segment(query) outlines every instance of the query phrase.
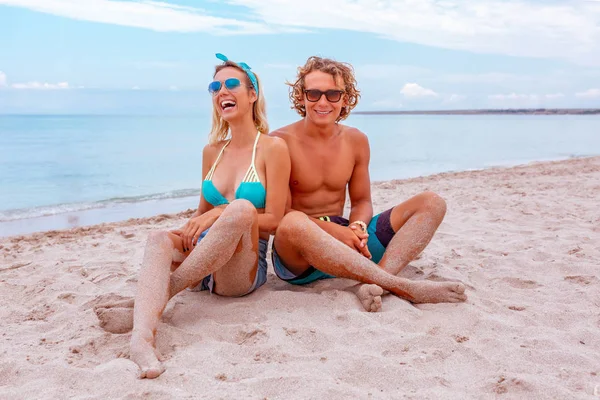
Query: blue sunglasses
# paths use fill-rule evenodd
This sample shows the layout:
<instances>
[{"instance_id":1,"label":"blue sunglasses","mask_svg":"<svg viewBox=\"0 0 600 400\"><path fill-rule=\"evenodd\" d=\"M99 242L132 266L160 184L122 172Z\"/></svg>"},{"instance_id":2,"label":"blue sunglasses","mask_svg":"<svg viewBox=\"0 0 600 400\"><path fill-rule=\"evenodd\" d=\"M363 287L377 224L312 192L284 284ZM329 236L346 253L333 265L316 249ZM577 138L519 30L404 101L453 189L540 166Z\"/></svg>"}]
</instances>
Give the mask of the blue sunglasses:
<instances>
[{"instance_id":1,"label":"blue sunglasses","mask_svg":"<svg viewBox=\"0 0 600 400\"><path fill-rule=\"evenodd\" d=\"M215 96L221 89L223 85L229 90L233 91L237 89L241 86L241 81L236 78L227 78L224 82L216 81L211 82L208 87L208 91Z\"/></svg>"}]
</instances>

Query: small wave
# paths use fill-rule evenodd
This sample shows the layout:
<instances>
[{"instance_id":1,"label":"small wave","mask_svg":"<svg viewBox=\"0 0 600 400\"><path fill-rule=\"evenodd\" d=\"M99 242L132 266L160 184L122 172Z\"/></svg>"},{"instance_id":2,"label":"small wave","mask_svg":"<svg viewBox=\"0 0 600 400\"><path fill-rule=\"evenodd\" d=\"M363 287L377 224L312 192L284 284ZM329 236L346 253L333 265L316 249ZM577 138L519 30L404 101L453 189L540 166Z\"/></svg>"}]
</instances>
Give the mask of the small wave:
<instances>
[{"instance_id":1,"label":"small wave","mask_svg":"<svg viewBox=\"0 0 600 400\"><path fill-rule=\"evenodd\" d=\"M14 221L15 220L49 216L95 209L105 208L120 204L127 204L150 201L173 199L195 196L199 195L199 189L181 189L167 192L127 197L115 197L94 202L80 203L70 203L9 210L0 211L0 222Z\"/></svg>"}]
</instances>

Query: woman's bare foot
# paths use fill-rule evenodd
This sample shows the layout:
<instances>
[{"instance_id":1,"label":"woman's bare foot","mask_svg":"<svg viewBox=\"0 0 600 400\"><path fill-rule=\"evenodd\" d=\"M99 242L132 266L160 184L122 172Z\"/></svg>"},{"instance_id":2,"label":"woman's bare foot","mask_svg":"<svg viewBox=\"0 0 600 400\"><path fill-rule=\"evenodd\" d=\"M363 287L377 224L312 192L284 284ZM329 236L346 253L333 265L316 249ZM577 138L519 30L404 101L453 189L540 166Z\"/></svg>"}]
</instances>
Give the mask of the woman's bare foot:
<instances>
[{"instance_id":1,"label":"woman's bare foot","mask_svg":"<svg viewBox=\"0 0 600 400\"><path fill-rule=\"evenodd\" d=\"M452 303L463 302L468 298L464 293L466 288L462 283L454 282L415 281L412 281L408 294L411 297L406 299L414 303L440 303L447 302Z\"/></svg>"},{"instance_id":2,"label":"woman's bare foot","mask_svg":"<svg viewBox=\"0 0 600 400\"><path fill-rule=\"evenodd\" d=\"M138 332L133 332L130 344L130 359L138 365L140 369L140 378L144 378L153 379L158 377L164 372L164 368L161 364L159 360L160 355L153 345L153 338L143 337L145 336Z\"/></svg>"},{"instance_id":3,"label":"woman's bare foot","mask_svg":"<svg viewBox=\"0 0 600 400\"><path fill-rule=\"evenodd\" d=\"M377 285L373 284L360 284L356 289L355 293L361 303L367 312L377 312L381 310L382 306L382 301L381 297L384 293L383 289Z\"/></svg>"}]
</instances>

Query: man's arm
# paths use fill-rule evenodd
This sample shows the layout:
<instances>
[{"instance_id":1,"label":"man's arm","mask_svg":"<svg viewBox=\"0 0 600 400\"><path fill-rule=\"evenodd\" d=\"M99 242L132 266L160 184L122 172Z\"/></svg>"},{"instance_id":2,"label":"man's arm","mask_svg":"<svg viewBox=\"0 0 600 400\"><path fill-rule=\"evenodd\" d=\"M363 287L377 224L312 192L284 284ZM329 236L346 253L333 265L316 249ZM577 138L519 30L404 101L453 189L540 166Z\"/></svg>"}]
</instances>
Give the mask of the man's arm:
<instances>
[{"instance_id":1,"label":"man's arm","mask_svg":"<svg viewBox=\"0 0 600 400\"><path fill-rule=\"evenodd\" d=\"M367 135L357 130L353 133L354 147L356 150L356 161L353 172L348 184L350 201L351 205L351 210L349 218L351 224L356 221L362 221L368 224L372 217L373 213L371 194L371 186L369 173L370 151Z\"/></svg>"}]
</instances>

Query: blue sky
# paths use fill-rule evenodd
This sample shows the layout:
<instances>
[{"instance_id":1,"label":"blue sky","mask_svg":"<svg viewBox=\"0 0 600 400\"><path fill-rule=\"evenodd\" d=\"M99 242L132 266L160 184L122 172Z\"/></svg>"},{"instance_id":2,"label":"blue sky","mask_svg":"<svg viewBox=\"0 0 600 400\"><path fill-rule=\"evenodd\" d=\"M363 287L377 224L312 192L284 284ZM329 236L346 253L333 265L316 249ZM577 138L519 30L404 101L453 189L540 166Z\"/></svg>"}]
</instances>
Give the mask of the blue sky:
<instances>
[{"instance_id":1,"label":"blue sky","mask_svg":"<svg viewBox=\"0 0 600 400\"><path fill-rule=\"evenodd\" d=\"M206 89L216 62L213 54L220 51L234 60L247 62L262 78L270 112L290 109L284 81L293 79L297 68L310 54L330 57L354 64L362 95L358 110L541 107L600 107L600 0L503 0L458 1L412 0L289 0L168 1L50 0L0 0L0 113L194 113L207 111L209 98Z\"/></svg>"}]
</instances>

